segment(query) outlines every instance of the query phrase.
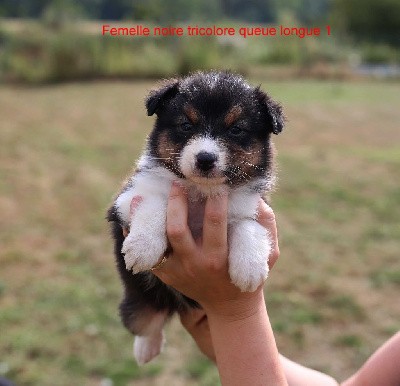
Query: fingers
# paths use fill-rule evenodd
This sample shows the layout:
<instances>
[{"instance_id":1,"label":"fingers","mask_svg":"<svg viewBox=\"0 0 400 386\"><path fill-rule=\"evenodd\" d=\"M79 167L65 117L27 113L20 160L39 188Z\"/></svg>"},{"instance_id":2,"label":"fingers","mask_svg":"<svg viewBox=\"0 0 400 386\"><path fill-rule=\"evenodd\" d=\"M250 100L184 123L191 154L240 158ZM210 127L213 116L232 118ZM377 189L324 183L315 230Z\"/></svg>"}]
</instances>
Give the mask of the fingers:
<instances>
[{"instance_id":1,"label":"fingers","mask_svg":"<svg viewBox=\"0 0 400 386\"><path fill-rule=\"evenodd\" d=\"M185 262L180 258L184 257L188 260L195 255L196 249L196 245L187 223L188 213L187 197L184 190L179 184L174 182L171 187L167 208L167 220L166 229L167 235L173 254L162 266L151 272L166 284L174 286L174 283L182 274L183 267Z\"/></svg>"},{"instance_id":2,"label":"fingers","mask_svg":"<svg viewBox=\"0 0 400 386\"><path fill-rule=\"evenodd\" d=\"M130 217L132 217L136 209L143 200L143 197L141 196L134 196L131 201L130 206Z\"/></svg>"},{"instance_id":3,"label":"fingers","mask_svg":"<svg viewBox=\"0 0 400 386\"><path fill-rule=\"evenodd\" d=\"M227 194L222 194L208 198L205 207L203 227L203 242L204 252L207 254L217 254L226 252L227 248L227 216L228 198Z\"/></svg>"},{"instance_id":4,"label":"fingers","mask_svg":"<svg viewBox=\"0 0 400 386\"><path fill-rule=\"evenodd\" d=\"M203 309L189 309L185 311L180 313L181 322L184 327L191 335L195 341L201 351L211 360L215 362L216 360L215 354L212 342L210 330L207 317Z\"/></svg>"},{"instance_id":5,"label":"fingers","mask_svg":"<svg viewBox=\"0 0 400 386\"><path fill-rule=\"evenodd\" d=\"M182 325L191 333L191 331L192 331L200 325L205 322L207 322L207 318L206 314L204 310L200 308L190 308L180 313L180 317Z\"/></svg>"},{"instance_id":6,"label":"fingers","mask_svg":"<svg viewBox=\"0 0 400 386\"><path fill-rule=\"evenodd\" d=\"M195 248L195 243L194 241L187 223L188 215L187 197L182 187L175 183L173 183L171 189L168 201L167 212L167 235L173 250L178 254L184 253L185 254L190 254Z\"/></svg>"},{"instance_id":7,"label":"fingers","mask_svg":"<svg viewBox=\"0 0 400 386\"><path fill-rule=\"evenodd\" d=\"M276 262L280 254L278 242L277 229L275 215L271 207L266 204L264 200L260 199L258 209L258 215L257 220L263 227L267 229L269 235L272 242L272 250L268 262L270 270Z\"/></svg>"}]
</instances>

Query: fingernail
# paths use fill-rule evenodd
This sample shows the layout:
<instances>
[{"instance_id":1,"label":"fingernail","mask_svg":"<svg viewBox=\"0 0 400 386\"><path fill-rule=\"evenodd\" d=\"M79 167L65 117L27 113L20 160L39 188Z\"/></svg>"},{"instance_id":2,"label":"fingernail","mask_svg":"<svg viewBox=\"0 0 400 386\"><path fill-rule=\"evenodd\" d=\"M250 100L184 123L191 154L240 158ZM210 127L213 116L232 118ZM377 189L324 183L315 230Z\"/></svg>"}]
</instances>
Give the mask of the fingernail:
<instances>
[{"instance_id":1,"label":"fingernail","mask_svg":"<svg viewBox=\"0 0 400 386\"><path fill-rule=\"evenodd\" d=\"M131 201L130 206L130 214L133 215L136 209L143 200L143 197L141 196L134 196Z\"/></svg>"},{"instance_id":2,"label":"fingernail","mask_svg":"<svg viewBox=\"0 0 400 386\"><path fill-rule=\"evenodd\" d=\"M179 189L179 192L186 195L187 193L187 191L185 187L182 183L182 182L178 180L174 180L172 183L172 187L175 189Z\"/></svg>"}]
</instances>

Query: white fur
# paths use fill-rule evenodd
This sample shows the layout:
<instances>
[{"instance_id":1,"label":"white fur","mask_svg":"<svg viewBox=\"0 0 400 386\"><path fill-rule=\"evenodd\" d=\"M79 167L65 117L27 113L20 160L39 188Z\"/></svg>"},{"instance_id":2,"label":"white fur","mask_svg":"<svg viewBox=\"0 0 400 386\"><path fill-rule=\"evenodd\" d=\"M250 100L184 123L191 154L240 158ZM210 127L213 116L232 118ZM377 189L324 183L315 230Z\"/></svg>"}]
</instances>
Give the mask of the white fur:
<instances>
[{"instance_id":1,"label":"white fur","mask_svg":"<svg viewBox=\"0 0 400 386\"><path fill-rule=\"evenodd\" d=\"M254 220L245 219L236 222L230 227L229 238L229 245L230 249L229 260L229 273L232 281L241 291L252 292L256 290L264 281L267 277L269 268L268 269L267 259L271 251L271 243L269 240L266 229L262 227L259 223Z\"/></svg>"},{"instance_id":2,"label":"white fur","mask_svg":"<svg viewBox=\"0 0 400 386\"><path fill-rule=\"evenodd\" d=\"M117 199L116 203L117 209L123 219L127 218L131 224L130 231L123 244L122 251L125 256L126 269L136 273L147 270L154 266L160 259L166 250L168 243L166 233L166 221L167 203L170 190L174 175L162 167L157 167L138 174L134 177L134 183L132 187L126 191ZM125 201L135 196L141 196L143 200L138 206L135 211L132 219L129 219L129 208ZM121 196L125 197L120 199Z\"/></svg>"},{"instance_id":3,"label":"white fur","mask_svg":"<svg viewBox=\"0 0 400 386\"><path fill-rule=\"evenodd\" d=\"M182 152L181 156L179 160L179 165L180 169L185 176L189 178L194 175L196 175L196 159L197 155L201 152L206 152L214 154L217 158L215 168L217 175L214 177L222 176L222 172L226 167L226 152L225 148L214 139L206 136L200 137L194 137L185 147ZM206 178L203 178L204 182L206 182ZM210 178L208 181L212 181Z\"/></svg>"},{"instance_id":4,"label":"white fur","mask_svg":"<svg viewBox=\"0 0 400 386\"><path fill-rule=\"evenodd\" d=\"M148 270L158 262L167 248L166 223L167 204L172 182L176 178L174 174L161 167L156 167L139 173L133 177L132 187L121 194L116 201L118 211L123 219L128 219L132 224L129 235L125 239L122 250L125 255L126 268L134 273ZM254 291L266 279L268 272L268 259L271 249L271 244L266 231L256 220L258 203L261 194L255 192L253 186L262 183L261 179L237 188L230 188L228 213L230 253L229 258L229 271L233 283L243 291ZM188 219L193 233L197 236L201 231L202 219L196 218L204 212L204 194L207 189L201 191L196 184L185 181L189 197L189 205L196 209L189 211L189 216L196 216ZM143 200L134 212L133 218L129 219L129 203L133 196L141 196ZM223 189L227 189L226 185L220 184L208 189L208 194L217 193Z\"/></svg>"},{"instance_id":5,"label":"white fur","mask_svg":"<svg viewBox=\"0 0 400 386\"><path fill-rule=\"evenodd\" d=\"M129 189L120 194L117 199L115 205L118 210L119 215L121 219L125 224L129 224L130 222L129 214L130 212L130 206L132 199L133 198L135 194L135 190L133 189Z\"/></svg>"},{"instance_id":6,"label":"white fur","mask_svg":"<svg viewBox=\"0 0 400 386\"><path fill-rule=\"evenodd\" d=\"M229 273L233 283L243 291L253 292L264 282L268 274L268 257L271 251L271 242L265 229L256 221L258 205L261 195L251 190L251 184L234 189L229 197L228 215L229 231Z\"/></svg>"},{"instance_id":7,"label":"white fur","mask_svg":"<svg viewBox=\"0 0 400 386\"><path fill-rule=\"evenodd\" d=\"M155 314L144 330L141 335L134 338L133 353L136 360L139 365L142 365L148 362L160 353L165 342L163 330L163 326L167 317L167 312L160 312Z\"/></svg>"}]
</instances>

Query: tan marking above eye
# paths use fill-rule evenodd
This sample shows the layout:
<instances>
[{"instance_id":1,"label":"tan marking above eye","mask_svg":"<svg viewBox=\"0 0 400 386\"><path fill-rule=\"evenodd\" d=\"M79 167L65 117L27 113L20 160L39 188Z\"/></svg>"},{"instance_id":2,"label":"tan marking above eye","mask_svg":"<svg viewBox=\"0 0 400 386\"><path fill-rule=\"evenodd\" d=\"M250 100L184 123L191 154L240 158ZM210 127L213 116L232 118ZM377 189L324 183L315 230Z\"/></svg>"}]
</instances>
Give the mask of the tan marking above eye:
<instances>
[{"instance_id":1,"label":"tan marking above eye","mask_svg":"<svg viewBox=\"0 0 400 386\"><path fill-rule=\"evenodd\" d=\"M165 132L161 133L158 139L157 148L158 155L165 160L171 160L178 151L176 145L172 143L168 136L168 132Z\"/></svg>"},{"instance_id":2,"label":"tan marking above eye","mask_svg":"<svg viewBox=\"0 0 400 386\"><path fill-rule=\"evenodd\" d=\"M183 108L183 110L185 114L192 124L197 124L199 120L199 114L197 110L191 105L189 104L185 104Z\"/></svg>"},{"instance_id":3,"label":"tan marking above eye","mask_svg":"<svg viewBox=\"0 0 400 386\"><path fill-rule=\"evenodd\" d=\"M241 106L237 105L236 105L229 110L224 119L224 122L228 127L234 123L240 116L242 112L242 110Z\"/></svg>"}]
</instances>

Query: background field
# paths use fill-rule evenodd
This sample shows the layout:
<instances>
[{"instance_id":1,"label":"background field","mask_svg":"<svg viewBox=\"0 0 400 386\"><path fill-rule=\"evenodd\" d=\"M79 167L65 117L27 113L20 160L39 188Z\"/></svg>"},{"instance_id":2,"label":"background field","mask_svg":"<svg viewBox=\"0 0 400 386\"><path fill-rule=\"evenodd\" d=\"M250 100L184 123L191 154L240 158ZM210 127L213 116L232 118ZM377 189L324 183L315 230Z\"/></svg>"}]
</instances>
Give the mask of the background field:
<instances>
[{"instance_id":1,"label":"background field","mask_svg":"<svg viewBox=\"0 0 400 386\"><path fill-rule=\"evenodd\" d=\"M169 325L167 350L153 363L138 370L131 357L131 338L118 321L117 310L121 288L115 269L105 216L105 210L120 182L130 170L152 125L143 108L143 98L153 82L112 82L58 85L39 88L0 86L0 253L0 372L21 385L216 385L219 381L214 366L202 358L176 319ZM400 185L400 85L396 83L353 83L302 81L272 83L260 78L252 79L284 104L289 121L286 130L277 139L280 182L272 201L278 220L281 248L281 257L266 285L266 297L281 353L304 364L327 372L340 380L354 372L373 350L400 328L400 305L398 298L400 283Z\"/></svg>"}]
</instances>

